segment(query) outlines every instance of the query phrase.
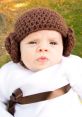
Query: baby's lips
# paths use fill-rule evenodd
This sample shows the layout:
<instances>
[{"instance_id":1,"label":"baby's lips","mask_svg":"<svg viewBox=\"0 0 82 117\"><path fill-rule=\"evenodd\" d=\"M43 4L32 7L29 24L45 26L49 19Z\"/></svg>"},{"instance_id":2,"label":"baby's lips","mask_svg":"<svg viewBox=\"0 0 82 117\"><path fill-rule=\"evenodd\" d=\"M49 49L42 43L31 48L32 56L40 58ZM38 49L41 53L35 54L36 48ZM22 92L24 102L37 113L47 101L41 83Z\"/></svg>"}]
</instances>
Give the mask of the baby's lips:
<instances>
[{"instance_id":1,"label":"baby's lips","mask_svg":"<svg viewBox=\"0 0 82 117\"><path fill-rule=\"evenodd\" d=\"M40 62L41 61L47 61L49 59L47 57L43 56L40 57L36 60Z\"/></svg>"}]
</instances>

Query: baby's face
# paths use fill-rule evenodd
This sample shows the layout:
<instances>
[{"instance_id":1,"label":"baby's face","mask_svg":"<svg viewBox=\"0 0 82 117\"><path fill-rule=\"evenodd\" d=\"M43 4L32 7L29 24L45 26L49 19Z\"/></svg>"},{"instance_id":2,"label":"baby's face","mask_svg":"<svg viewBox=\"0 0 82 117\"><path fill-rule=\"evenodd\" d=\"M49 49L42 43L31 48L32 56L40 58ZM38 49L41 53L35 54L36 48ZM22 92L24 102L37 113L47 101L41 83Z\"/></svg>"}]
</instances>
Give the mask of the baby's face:
<instances>
[{"instance_id":1,"label":"baby's face","mask_svg":"<svg viewBox=\"0 0 82 117\"><path fill-rule=\"evenodd\" d=\"M61 62L63 50L63 46L62 37L60 33L56 31L46 30L41 30L43 31L38 31L30 34L21 41L20 46L21 55L21 59L27 68L33 71L38 71L46 68L53 65L57 64Z\"/></svg>"}]
</instances>

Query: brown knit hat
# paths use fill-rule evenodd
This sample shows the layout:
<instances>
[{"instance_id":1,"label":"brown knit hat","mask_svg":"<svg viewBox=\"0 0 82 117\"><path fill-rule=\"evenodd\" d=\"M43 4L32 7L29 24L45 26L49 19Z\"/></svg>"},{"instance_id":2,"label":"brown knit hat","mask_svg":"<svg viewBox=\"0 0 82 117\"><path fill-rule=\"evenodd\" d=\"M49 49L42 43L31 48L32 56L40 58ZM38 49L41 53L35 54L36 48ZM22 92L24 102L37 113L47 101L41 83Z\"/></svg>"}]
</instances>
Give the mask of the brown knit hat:
<instances>
[{"instance_id":1,"label":"brown knit hat","mask_svg":"<svg viewBox=\"0 0 82 117\"><path fill-rule=\"evenodd\" d=\"M15 24L14 32L9 34L10 35L6 38L5 45L6 49L10 55L12 60L16 63L20 62L21 61L20 54L20 41L22 40L28 35L33 32L35 32L41 30L54 30L60 32L63 38L63 43L64 47L63 54L65 56L69 56L73 48L74 44L74 35L72 29L67 26L62 16L61 16L56 12L52 10L45 8L36 8L29 10L26 12L20 17L18 19Z\"/></svg>"}]
</instances>

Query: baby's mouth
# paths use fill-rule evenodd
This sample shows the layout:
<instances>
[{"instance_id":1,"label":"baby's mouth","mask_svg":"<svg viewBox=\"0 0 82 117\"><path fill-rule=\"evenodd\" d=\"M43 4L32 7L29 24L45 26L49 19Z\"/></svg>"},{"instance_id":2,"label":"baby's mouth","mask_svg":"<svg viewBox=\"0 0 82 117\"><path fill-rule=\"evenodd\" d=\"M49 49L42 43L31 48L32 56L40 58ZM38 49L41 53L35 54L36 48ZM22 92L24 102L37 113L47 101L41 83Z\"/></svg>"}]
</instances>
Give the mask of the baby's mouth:
<instances>
[{"instance_id":1,"label":"baby's mouth","mask_svg":"<svg viewBox=\"0 0 82 117\"><path fill-rule=\"evenodd\" d=\"M38 58L37 61L40 62L44 62L48 61L48 58L44 56L42 56Z\"/></svg>"}]
</instances>

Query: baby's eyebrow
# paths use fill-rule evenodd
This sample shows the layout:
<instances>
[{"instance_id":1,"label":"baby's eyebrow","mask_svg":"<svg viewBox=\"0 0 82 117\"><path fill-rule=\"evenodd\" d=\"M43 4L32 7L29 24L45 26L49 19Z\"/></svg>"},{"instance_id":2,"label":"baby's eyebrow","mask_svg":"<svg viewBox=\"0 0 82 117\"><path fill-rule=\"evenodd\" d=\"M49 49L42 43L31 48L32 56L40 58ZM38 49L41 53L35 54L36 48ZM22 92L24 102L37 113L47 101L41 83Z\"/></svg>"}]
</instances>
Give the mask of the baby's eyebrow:
<instances>
[{"instance_id":1,"label":"baby's eyebrow","mask_svg":"<svg viewBox=\"0 0 82 117\"><path fill-rule=\"evenodd\" d=\"M55 37L51 38L48 39L51 41L57 41L57 38Z\"/></svg>"},{"instance_id":2,"label":"baby's eyebrow","mask_svg":"<svg viewBox=\"0 0 82 117\"><path fill-rule=\"evenodd\" d=\"M33 39L35 38L27 40L30 41L38 41L40 39L38 38Z\"/></svg>"}]
</instances>

